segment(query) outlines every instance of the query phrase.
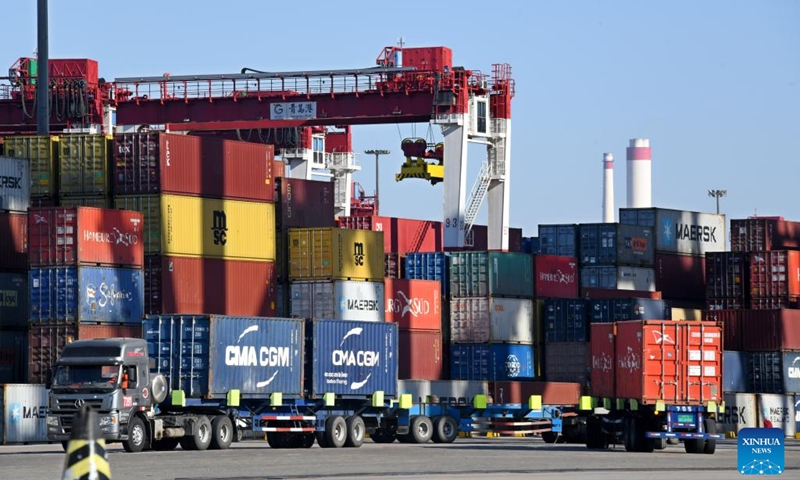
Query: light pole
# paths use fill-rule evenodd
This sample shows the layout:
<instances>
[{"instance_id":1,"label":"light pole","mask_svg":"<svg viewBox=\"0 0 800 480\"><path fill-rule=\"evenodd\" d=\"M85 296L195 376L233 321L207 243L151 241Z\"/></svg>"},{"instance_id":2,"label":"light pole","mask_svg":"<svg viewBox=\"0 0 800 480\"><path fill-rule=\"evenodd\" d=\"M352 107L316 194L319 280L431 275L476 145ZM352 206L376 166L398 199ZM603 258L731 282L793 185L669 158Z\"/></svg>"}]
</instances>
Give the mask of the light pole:
<instances>
[{"instance_id":1,"label":"light pole","mask_svg":"<svg viewBox=\"0 0 800 480\"><path fill-rule=\"evenodd\" d=\"M379 198L380 200L379 191L379 159L380 155L389 155L391 151L383 149L371 149L364 152L366 154L375 154L375 178L376 184L375 189L375 215L379 215Z\"/></svg>"},{"instance_id":2,"label":"light pole","mask_svg":"<svg viewBox=\"0 0 800 480\"><path fill-rule=\"evenodd\" d=\"M708 196L716 199L716 213L719 214L720 212L720 198L726 196L727 194L727 190L715 190L711 189L713 190L708 190Z\"/></svg>"}]
</instances>

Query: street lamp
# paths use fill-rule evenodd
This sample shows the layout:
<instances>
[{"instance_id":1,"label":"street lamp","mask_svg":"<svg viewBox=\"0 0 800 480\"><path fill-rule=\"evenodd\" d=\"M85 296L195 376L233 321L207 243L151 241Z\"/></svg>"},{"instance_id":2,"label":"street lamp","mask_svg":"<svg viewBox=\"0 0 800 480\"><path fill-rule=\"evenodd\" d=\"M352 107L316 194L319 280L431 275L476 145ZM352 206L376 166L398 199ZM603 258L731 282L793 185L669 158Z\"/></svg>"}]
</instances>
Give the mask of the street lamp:
<instances>
[{"instance_id":1,"label":"street lamp","mask_svg":"<svg viewBox=\"0 0 800 480\"><path fill-rule=\"evenodd\" d=\"M713 190L708 190L708 196L716 199L716 213L719 214L720 212L720 198L726 196L727 194L727 190L715 190L711 189Z\"/></svg>"},{"instance_id":2,"label":"street lamp","mask_svg":"<svg viewBox=\"0 0 800 480\"><path fill-rule=\"evenodd\" d=\"M379 193L379 159L380 155L389 155L391 151L382 149L371 149L366 151L363 153L370 155L375 154L375 180L376 184L375 189L375 215L379 215L379 202L380 198Z\"/></svg>"}]
</instances>

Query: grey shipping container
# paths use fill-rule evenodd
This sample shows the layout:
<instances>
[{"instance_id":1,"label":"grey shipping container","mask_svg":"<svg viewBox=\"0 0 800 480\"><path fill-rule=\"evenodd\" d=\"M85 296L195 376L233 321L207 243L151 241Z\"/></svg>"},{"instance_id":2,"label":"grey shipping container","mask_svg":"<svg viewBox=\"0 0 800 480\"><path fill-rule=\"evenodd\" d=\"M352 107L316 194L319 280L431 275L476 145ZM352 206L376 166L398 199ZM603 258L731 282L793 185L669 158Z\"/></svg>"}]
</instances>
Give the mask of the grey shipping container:
<instances>
[{"instance_id":1,"label":"grey shipping container","mask_svg":"<svg viewBox=\"0 0 800 480\"><path fill-rule=\"evenodd\" d=\"M623 290L648 291L655 291L655 271L651 268L623 266L615 267L599 266L581 267L581 287L586 288L597 288Z\"/></svg>"},{"instance_id":2,"label":"grey shipping container","mask_svg":"<svg viewBox=\"0 0 800 480\"><path fill-rule=\"evenodd\" d=\"M48 391L44 384L5 384L0 386L0 403L4 412L0 418L0 444L4 445L26 443L33 443L48 442L47 433L46 418L48 410Z\"/></svg>"},{"instance_id":3,"label":"grey shipping container","mask_svg":"<svg viewBox=\"0 0 800 480\"><path fill-rule=\"evenodd\" d=\"M583 386L588 386L589 376L591 368L591 350L589 342L559 342L545 344L545 379L550 382L572 382L579 383Z\"/></svg>"},{"instance_id":4,"label":"grey shipping container","mask_svg":"<svg viewBox=\"0 0 800 480\"><path fill-rule=\"evenodd\" d=\"M320 318L375 322L385 322L385 287L383 282L342 281L308 282L293 282L290 287L290 316L301 318Z\"/></svg>"},{"instance_id":5,"label":"grey shipping container","mask_svg":"<svg viewBox=\"0 0 800 480\"><path fill-rule=\"evenodd\" d=\"M494 297L467 297L465 298L453 298L450 302L450 330L452 343L518 343L529 344L533 343L533 300L525 299Z\"/></svg>"},{"instance_id":6,"label":"grey shipping container","mask_svg":"<svg viewBox=\"0 0 800 480\"><path fill-rule=\"evenodd\" d=\"M588 306L588 315L590 323L654 319L667 320L672 319L672 311L670 303L663 300L657 300L641 298L623 298L619 299L606 299L590 300Z\"/></svg>"},{"instance_id":7,"label":"grey shipping container","mask_svg":"<svg viewBox=\"0 0 800 480\"><path fill-rule=\"evenodd\" d=\"M455 252L450 254L450 266L449 270L450 286L449 292L452 297L471 297L486 296L532 298L533 294L533 258L529 254L504 252Z\"/></svg>"},{"instance_id":8,"label":"grey shipping container","mask_svg":"<svg viewBox=\"0 0 800 480\"><path fill-rule=\"evenodd\" d=\"M482 381L454 380L398 380L398 394L411 394L414 403L471 404L476 395L488 395L489 391L488 382Z\"/></svg>"},{"instance_id":9,"label":"grey shipping container","mask_svg":"<svg viewBox=\"0 0 800 480\"><path fill-rule=\"evenodd\" d=\"M4 272L0 272L0 328L17 327L23 327L28 324L29 306L28 277L27 273Z\"/></svg>"},{"instance_id":10,"label":"grey shipping container","mask_svg":"<svg viewBox=\"0 0 800 480\"><path fill-rule=\"evenodd\" d=\"M539 245L539 253L546 255L578 257L578 233L579 229L577 224L563 224L561 225L539 225L538 229Z\"/></svg>"},{"instance_id":11,"label":"grey shipping container","mask_svg":"<svg viewBox=\"0 0 800 480\"><path fill-rule=\"evenodd\" d=\"M724 351L723 356L723 389L725 393L738 393L750 391L748 369L748 353L739 351Z\"/></svg>"},{"instance_id":12,"label":"grey shipping container","mask_svg":"<svg viewBox=\"0 0 800 480\"><path fill-rule=\"evenodd\" d=\"M333 320L308 320L306 326L307 351L311 353L309 367L306 371L306 393L313 398L318 398L328 392L346 397L367 397L378 391L382 391L387 398L397 396L398 368L398 329L397 324Z\"/></svg>"},{"instance_id":13,"label":"grey shipping container","mask_svg":"<svg viewBox=\"0 0 800 480\"><path fill-rule=\"evenodd\" d=\"M598 224L580 224L580 230L579 259L581 266L616 266L625 265L630 266L653 267L655 260L655 241L652 227L614 223L602 223Z\"/></svg>"},{"instance_id":14,"label":"grey shipping container","mask_svg":"<svg viewBox=\"0 0 800 480\"><path fill-rule=\"evenodd\" d=\"M726 251L726 230L725 215L658 208L620 208L620 223L625 224L653 227L656 240L656 250L661 252L674 253L702 256L709 252Z\"/></svg>"},{"instance_id":15,"label":"grey shipping container","mask_svg":"<svg viewBox=\"0 0 800 480\"><path fill-rule=\"evenodd\" d=\"M0 156L0 211L21 212L27 212L30 205L30 173L29 160Z\"/></svg>"},{"instance_id":16,"label":"grey shipping container","mask_svg":"<svg viewBox=\"0 0 800 480\"><path fill-rule=\"evenodd\" d=\"M189 397L224 398L231 389L239 389L243 398L267 398L272 392L280 392L288 397L301 395L303 391L304 349L304 320L250 317L171 315L146 316L144 323L144 337L147 341L149 354L156 360L153 371L165 375L173 389L183 389Z\"/></svg>"}]
</instances>

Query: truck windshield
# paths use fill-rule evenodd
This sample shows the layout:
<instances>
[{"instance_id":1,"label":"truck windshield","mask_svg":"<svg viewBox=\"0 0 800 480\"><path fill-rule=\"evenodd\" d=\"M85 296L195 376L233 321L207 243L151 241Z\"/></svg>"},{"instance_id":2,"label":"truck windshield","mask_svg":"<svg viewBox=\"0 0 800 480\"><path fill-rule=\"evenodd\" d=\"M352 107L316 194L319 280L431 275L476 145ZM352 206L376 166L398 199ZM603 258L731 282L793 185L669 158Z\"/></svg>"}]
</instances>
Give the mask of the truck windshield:
<instances>
[{"instance_id":1,"label":"truck windshield","mask_svg":"<svg viewBox=\"0 0 800 480\"><path fill-rule=\"evenodd\" d=\"M53 378L53 388L90 389L110 390L118 387L120 371L121 366L117 365L69 365L67 366L59 366L56 371Z\"/></svg>"}]
</instances>

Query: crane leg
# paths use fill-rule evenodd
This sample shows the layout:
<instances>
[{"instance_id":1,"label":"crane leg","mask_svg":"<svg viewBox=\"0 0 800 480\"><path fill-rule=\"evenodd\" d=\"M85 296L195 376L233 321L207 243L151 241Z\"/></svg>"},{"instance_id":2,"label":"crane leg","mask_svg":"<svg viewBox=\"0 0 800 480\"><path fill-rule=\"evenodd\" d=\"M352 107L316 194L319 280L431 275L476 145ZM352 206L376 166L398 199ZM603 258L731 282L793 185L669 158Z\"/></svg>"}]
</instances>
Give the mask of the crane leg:
<instances>
[{"instance_id":1,"label":"crane leg","mask_svg":"<svg viewBox=\"0 0 800 480\"><path fill-rule=\"evenodd\" d=\"M466 196L465 191L467 168L467 142L468 138L466 129L463 124L451 124L443 127L444 139L444 194L443 198L444 204L444 248L464 248L464 229Z\"/></svg>"},{"instance_id":2,"label":"crane leg","mask_svg":"<svg viewBox=\"0 0 800 480\"><path fill-rule=\"evenodd\" d=\"M492 146L489 147L490 174L490 181L487 192L488 200L488 250L508 251L509 247L510 161L510 150L511 130L510 119L493 119L494 125L493 131L499 133L491 139Z\"/></svg>"}]
</instances>

